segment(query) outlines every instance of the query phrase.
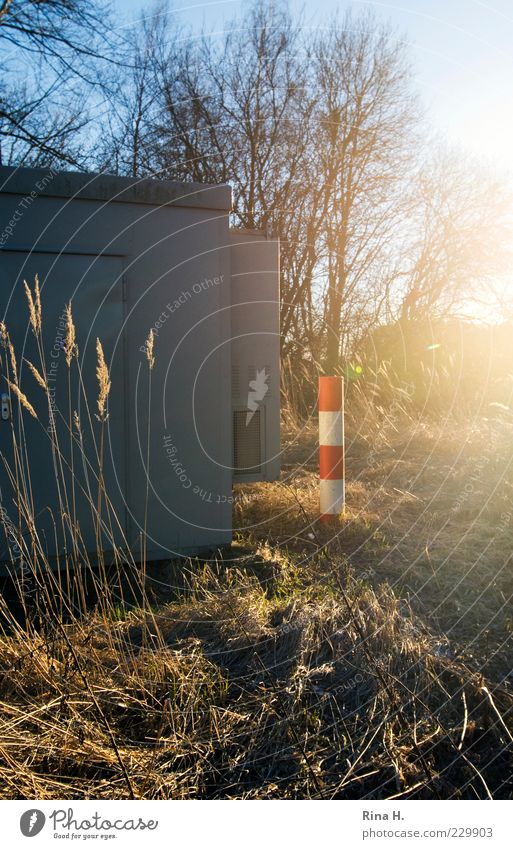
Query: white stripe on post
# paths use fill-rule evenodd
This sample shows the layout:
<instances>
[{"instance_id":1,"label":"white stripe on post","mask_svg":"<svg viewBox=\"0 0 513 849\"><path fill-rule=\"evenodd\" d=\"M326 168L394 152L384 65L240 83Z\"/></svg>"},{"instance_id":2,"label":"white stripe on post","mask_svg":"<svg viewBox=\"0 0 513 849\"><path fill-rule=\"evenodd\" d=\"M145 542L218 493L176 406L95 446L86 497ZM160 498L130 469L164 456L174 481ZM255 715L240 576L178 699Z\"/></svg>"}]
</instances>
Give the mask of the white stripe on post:
<instances>
[{"instance_id":1,"label":"white stripe on post","mask_svg":"<svg viewBox=\"0 0 513 849\"><path fill-rule=\"evenodd\" d=\"M335 412L333 411L325 411L319 410L319 445L341 445L343 442L343 426L342 411Z\"/></svg>"},{"instance_id":2,"label":"white stripe on post","mask_svg":"<svg viewBox=\"0 0 513 849\"><path fill-rule=\"evenodd\" d=\"M328 521L335 518L344 511L345 503L344 433L343 388L343 380L339 377L319 377L319 455L320 477L320 521Z\"/></svg>"},{"instance_id":3,"label":"white stripe on post","mask_svg":"<svg viewBox=\"0 0 513 849\"><path fill-rule=\"evenodd\" d=\"M320 479L320 504L321 520L325 521L333 517L340 515L344 510L345 503L344 480L332 480Z\"/></svg>"}]
</instances>

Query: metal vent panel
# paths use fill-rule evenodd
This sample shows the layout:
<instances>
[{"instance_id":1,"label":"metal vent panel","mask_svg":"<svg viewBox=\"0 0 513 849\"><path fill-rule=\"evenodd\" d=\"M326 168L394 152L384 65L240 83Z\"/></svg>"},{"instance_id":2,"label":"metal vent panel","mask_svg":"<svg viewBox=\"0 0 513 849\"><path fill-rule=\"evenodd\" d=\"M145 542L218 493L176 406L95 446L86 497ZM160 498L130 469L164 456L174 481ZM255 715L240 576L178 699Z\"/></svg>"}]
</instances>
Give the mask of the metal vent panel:
<instances>
[{"instance_id":1,"label":"metal vent panel","mask_svg":"<svg viewBox=\"0 0 513 849\"><path fill-rule=\"evenodd\" d=\"M261 412L260 408L251 415L247 409L233 411L233 458L234 475L253 475L260 474L262 463L262 441Z\"/></svg>"},{"instance_id":2,"label":"metal vent panel","mask_svg":"<svg viewBox=\"0 0 513 849\"><path fill-rule=\"evenodd\" d=\"M239 366L235 365L232 368L232 396L235 398L239 398L241 394L241 389L240 370Z\"/></svg>"}]
</instances>

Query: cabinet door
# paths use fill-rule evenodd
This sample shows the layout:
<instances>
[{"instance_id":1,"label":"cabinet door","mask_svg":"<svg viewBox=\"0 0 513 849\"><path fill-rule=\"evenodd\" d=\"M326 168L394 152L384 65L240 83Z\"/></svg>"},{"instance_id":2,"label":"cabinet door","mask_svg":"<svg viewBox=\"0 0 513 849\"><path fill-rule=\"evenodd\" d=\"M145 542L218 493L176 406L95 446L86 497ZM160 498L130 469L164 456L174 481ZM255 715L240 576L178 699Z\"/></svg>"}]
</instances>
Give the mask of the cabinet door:
<instances>
[{"instance_id":1,"label":"cabinet door","mask_svg":"<svg viewBox=\"0 0 513 849\"><path fill-rule=\"evenodd\" d=\"M102 545L108 552L112 547L110 527L114 532L116 546L123 543L125 523L125 477L123 323L123 258L119 256L99 256L65 253L1 251L0 256L0 318L5 321L16 352L20 386L37 413L37 420L23 409L13 394L9 419L0 418L0 496L4 514L16 527L18 523L14 478L18 478L17 486L32 505L40 538L49 556L60 555L70 546L68 522L62 518L63 514L75 515L80 527L83 549L96 552L95 510L100 502L103 522ZM48 394L38 385L25 361L29 360L42 372L41 356L30 326L24 279L33 290L36 273L41 286L43 340L42 353L45 365ZM99 458L102 436L102 425L96 416L98 395L96 338L101 340L111 381L107 420L103 426L103 460ZM65 305L71 301L79 354L69 370L63 348L66 332ZM107 492L111 501L110 515L103 496L98 502L100 461ZM5 376L7 352L2 350L2 393L8 392ZM0 540L0 559L5 559L7 540ZM19 453L15 464L11 423ZM80 423L81 438L76 427L76 417Z\"/></svg>"}]
</instances>

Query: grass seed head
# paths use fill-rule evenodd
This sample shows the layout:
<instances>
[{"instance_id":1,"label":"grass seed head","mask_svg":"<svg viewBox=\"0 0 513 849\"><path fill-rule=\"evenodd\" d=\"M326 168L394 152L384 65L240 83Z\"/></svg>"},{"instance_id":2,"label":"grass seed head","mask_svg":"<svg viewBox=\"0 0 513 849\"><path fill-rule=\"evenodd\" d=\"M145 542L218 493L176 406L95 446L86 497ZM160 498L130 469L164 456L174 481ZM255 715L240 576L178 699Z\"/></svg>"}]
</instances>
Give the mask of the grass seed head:
<instances>
[{"instance_id":1,"label":"grass seed head","mask_svg":"<svg viewBox=\"0 0 513 849\"><path fill-rule=\"evenodd\" d=\"M154 366L155 362L154 353L154 341L155 335L153 329L150 329L146 344L146 355L149 365L150 370L152 370Z\"/></svg>"},{"instance_id":2,"label":"grass seed head","mask_svg":"<svg viewBox=\"0 0 513 849\"><path fill-rule=\"evenodd\" d=\"M105 421L108 415L106 407L111 385L108 368L106 364L102 344L98 338L96 343L97 361L97 367L96 372L99 385L98 402L97 400L98 414L97 418L101 421Z\"/></svg>"},{"instance_id":3,"label":"grass seed head","mask_svg":"<svg viewBox=\"0 0 513 849\"><path fill-rule=\"evenodd\" d=\"M39 279L37 274L35 275L34 294L35 301L36 317L39 331L42 325L42 307L41 303L40 292Z\"/></svg>"},{"instance_id":4,"label":"grass seed head","mask_svg":"<svg viewBox=\"0 0 513 849\"><path fill-rule=\"evenodd\" d=\"M18 399L21 404L31 415L33 417L37 420L37 415L34 409L28 400L26 396L21 390L18 385L9 380L6 380L11 390Z\"/></svg>"},{"instance_id":5,"label":"grass seed head","mask_svg":"<svg viewBox=\"0 0 513 849\"><path fill-rule=\"evenodd\" d=\"M18 383L17 363L14 348L9 337L8 340L8 347L10 358L11 366L14 382Z\"/></svg>"},{"instance_id":6,"label":"grass seed head","mask_svg":"<svg viewBox=\"0 0 513 849\"><path fill-rule=\"evenodd\" d=\"M28 360L25 357L24 360L29 368L36 381L43 390L47 391L47 385L44 379L41 375L37 368Z\"/></svg>"},{"instance_id":7,"label":"grass seed head","mask_svg":"<svg viewBox=\"0 0 513 849\"><path fill-rule=\"evenodd\" d=\"M76 341L76 335L71 306L71 301L66 306L65 310L66 316L66 336L64 346L67 366L70 367L73 357L78 357L78 347Z\"/></svg>"},{"instance_id":8,"label":"grass seed head","mask_svg":"<svg viewBox=\"0 0 513 849\"><path fill-rule=\"evenodd\" d=\"M42 315L40 295L38 276L36 274L35 281L34 292L33 294L27 282L24 279L24 284L28 305L30 323L33 331L36 335L41 331Z\"/></svg>"}]
</instances>

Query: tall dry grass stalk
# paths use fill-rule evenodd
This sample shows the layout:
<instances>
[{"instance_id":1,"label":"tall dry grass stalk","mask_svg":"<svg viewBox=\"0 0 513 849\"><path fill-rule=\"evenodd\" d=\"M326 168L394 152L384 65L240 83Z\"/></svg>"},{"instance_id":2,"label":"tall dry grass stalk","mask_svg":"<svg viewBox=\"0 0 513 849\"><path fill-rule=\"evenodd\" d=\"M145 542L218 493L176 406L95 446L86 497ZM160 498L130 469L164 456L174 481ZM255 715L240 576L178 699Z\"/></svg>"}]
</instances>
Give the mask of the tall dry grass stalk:
<instances>
[{"instance_id":1,"label":"tall dry grass stalk","mask_svg":"<svg viewBox=\"0 0 513 849\"><path fill-rule=\"evenodd\" d=\"M56 556L54 564L50 562L44 542L39 538L32 497L31 466L35 459L24 442L24 424L21 416L19 432L12 427L12 455L3 454L2 461L13 490L13 500L18 516L13 523L19 550L23 550L22 560L33 575L43 576L62 591L62 574L66 575L67 588L80 597L81 608L85 609L86 588L79 586L82 575L96 591L102 609L124 603L122 598L113 599L106 583L101 586L94 571L95 564L105 559L103 550L92 553L87 550L76 517L76 495L88 503L93 521L100 531L98 541L112 551L112 558L119 568L121 561L128 564L125 586L118 579L119 593L126 591L133 597L140 596L138 571L128 549L120 520L115 514L109 494L105 491L101 455L97 450L95 462L86 446L84 431L77 412L71 404L71 365L76 361L80 393L90 431L88 438L92 445L96 445L96 436L79 364L75 328L70 303L66 308L66 333L64 350L68 367L68 418L48 403L48 447L54 458L53 466L60 513L54 522ZM39 283L36 277L33 293L25 284L30 324L36 337L40 360L38 364L24 359L37 384L48 393L48 389L41 333L42 313ZM33 405L20 385L15 354L6 325L0 325L0 341L5 352L4 375L13 396L24 410L44 424L42 412ZM111 385L102 345L97 340L97 375L99 383L98 416L103 425L107 416L107 402ZM69 452L63 453L60 431L68 435ZM90 490L89 481L97 482L98 490L96 499ZM87 478L77 476L76 467L87 469ZM45 598L50 610L54 607L51 594ZM15 578L17 573L16 557L11 565ZM118 539L126 548L122 554L118 547ZM74 602L68 602L67 607L70 616ZM60 597L59 606L66 606Z\"/></svg>"},{"instance_id":2,"label":"tall dry grass stalk","mask_svg":"<svg viewBox=\"0 0 513 849\"><path fill-rule=\"evenodd\" d=\"M46 382L36 367L32 362L25 358L24 357L24 362L26 363L39 386L45 391L47 391L48 387Z\"/></svg>"},{"instance_id":3,"label":"tall dry grass stalk","mask_svg":"<svg viewBox=\"0 0 513 849\"><path fill-rule=\"evenodd\" d=\"M10 339L8 339L8 347L10 358L11 367L14 383L17 384L18 382L18 377L17 362L15 353L14 348Z\"/></svg>"},{"instance_id":4,"label":"tall dry grass stalk","mask_svg":"<svg viewBox=\"0 0 513 849\"><path fill-rule=\"evenodd\" d=\"M107 417L107 403L111 385L108 368L106 364L102 344L98 338L96 342L97 363L97 367L96 371L99 388L97 401L98 417L101 422L105 422Z\"/></svg>"},{"instance_id":5,"label":"tall dry grass stalk","mask_svg":"<svg viewBox=\"0 0 513 849\"><path fill-rule=\"evenodd\" d=\"M18 385L9 380L7 380L8 385L10 389L18 399L23 408L27 410L33 418L38 419L37 414L33 407L26 396L19 387Z\"/></svg>"},{"instance_id":6,"label":"tall dry grass stalk","mask_svg":"<svg viewBox=\"0 0 513 849\"><path fill-rule=\"evenodd\" d=\"M64 345L64 349L67 366L69 370L73 358L78 358L79 353L78 346L76 342L76 332L72 312L71 302L65 306L66 326L66 333Z\"/></svg>"},{"instance_id":7,"label":"tall dry grass stalk","mask_svg":"<svg viewBox=\"0 0 513 849\"><path fill-rule=\"evenodd\" d=\"M151 413L151 409L152 371L155 365L154 348L155 335L152 327L149 332L145 347L148 366L148 391L147 424L146 459L146 483L144 517L144 524L142 533L141 548L142 580L143 587L146 587L147 548L148 528L148 516L150 477ZM145 593L143 601L145 609L149 609L148 601Z\"/></svg>"},{"instance_id":8,"label":"tall dry grass stalk","mask_svg":"<svg viewBox=\"0 0 513 849\"><path fill-rule=\"evenodd\" d=\"M29 320L33 331L36 336L41 332L42 326L42 310L40 294L39 280L37 274L35 277L34 292L31 291L30 287L26 281L24 281L24 285L29 309Z\"/></svg>"},{"instance_id":9,"label":"tall dry grass stalk","mask_svg":"<svg viewBox=\"0 0 513 849\"><path fill-rule=\"evenodd\" d=\"M154 368L155 361L154 354L154 343L155 337L153 328L150 329L145 348L146 348L146 355L150 371Z\"/></svg>"},{"instance_id":10,"label":"tall dry grass stalk","mask_svg":"<svg viewBox=\"0 0 513 849\"><path fill-rule=\"evenodd\" d=\"M66 305L66 333L64 345L68 377L68 417L50 400L42 334L42 310L39 282L36 278L33 290L25 283L29 323L36 340L39 362L24 360L39 387L46 391L47 425L40 404L32 404L20 383L15 351L4 323L0 325L0 340L3 348L2 367L12 398L21 405L17 427L11 422L11 451L0 448L6 483L2 487L0 520L10 552L10 562L6 564L17 600L14 605L0 596L0 653L4 641L37 642L48 655L55 642L61 640L70 661L90 698L99 724L104 730L129 796L134 796L133 786L109 720L75 643L68 638L68 629L73 622L79 634L92 605L112 640L111 623L116 615L126 616L128 609L144 597L141 574L128 547L121 521L114 511L109 493L105 489L103 466L103 431L108 414L107 407L111 383L101 341L96 342L98 393L96 404L100 423L100 446L92 456L88 444L96 446L98 438L83 381L71 304ZM24 412L40 422L48 434L48 449L51 455L59 515L51 515L54 555L49 554L47 539L39 534L40 516L32 495L32 468L38 461L25 437ZM81 517L85 517L84 504L88 505L96 534L97 548L91 551L77 517L77 498L82 502ZM76 382L90 432L86 434L72 402L72 369ZM90 482L97 485L97 496L92 494ZM68 442L69 448L64 452L63 443ZM9 484L12 495L6 497ZM10 516L13 504L16 515ZM77 474L83 468L87 474Z\"/></svg>"}]
</instances>

